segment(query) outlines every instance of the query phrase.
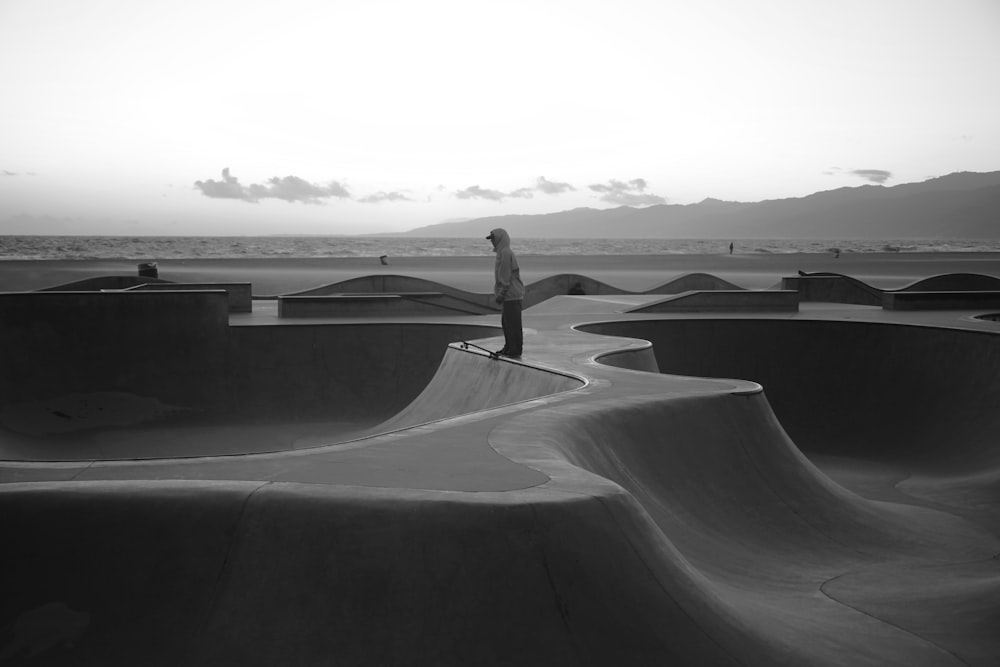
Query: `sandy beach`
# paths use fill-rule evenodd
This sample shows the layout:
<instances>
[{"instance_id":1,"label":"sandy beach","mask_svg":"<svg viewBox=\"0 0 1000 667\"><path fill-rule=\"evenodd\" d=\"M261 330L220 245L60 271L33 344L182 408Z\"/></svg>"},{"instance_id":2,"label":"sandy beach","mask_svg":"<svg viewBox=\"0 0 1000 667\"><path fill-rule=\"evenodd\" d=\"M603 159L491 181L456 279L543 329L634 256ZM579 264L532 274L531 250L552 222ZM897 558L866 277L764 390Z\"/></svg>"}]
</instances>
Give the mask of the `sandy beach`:
<instances>
[{"instance_id":1,"label":"sandy beach","mask_svg":"<svg viewBox=\"0 0 1000 667\"><path fill-rule=\"evenodd\" d=\"M530 283L552 275L568 273L581 274L626 290L644 291L684 274L698 272L713 274L748 289L764 289L777 285L782 277L796 275L796 271L844 273L883 288L895 288L929 276L951 273L976 273L1000 276L1000 253L866 253L844 254L838 259L827 253L758 254L712 255L675 254L663 255L519 256L523 280ZM176 282L252 282L254 296L284 294L366 275L402 275L418 277L474 292L489 292L492 287L492 256L469 257L391 257L387 266L372 258L277 259L205 259L158 261L159 278ZM0 291L27 291L51 287L95 276L137 274L137 262L126 260L13 260L0 262Z\"/></svg>"}]
</instances>

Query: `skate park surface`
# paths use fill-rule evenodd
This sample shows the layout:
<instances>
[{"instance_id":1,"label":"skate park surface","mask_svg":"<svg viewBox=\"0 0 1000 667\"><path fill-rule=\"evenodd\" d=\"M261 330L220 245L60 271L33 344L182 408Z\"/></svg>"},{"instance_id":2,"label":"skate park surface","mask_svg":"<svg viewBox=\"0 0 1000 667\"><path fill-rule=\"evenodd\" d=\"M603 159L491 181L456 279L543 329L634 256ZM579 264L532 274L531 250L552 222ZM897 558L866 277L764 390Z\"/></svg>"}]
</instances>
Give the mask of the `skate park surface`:
<instances>
[{"instance_id":1,"label":"skate park surface","mask_svg":"<svg viewBox=\"0 0 1000 667\"><path fill-rule=\"evenodd\" d=\"M0 519L7 542L0 616L0 664L417 664L994 665L1000 660L1000 325L977 310L893 310L854 303L802 302L792 311L751 306L720 311L670 309L656 288L639 293L566 295L560 287L525 310L525 356L517 360L489 356L502 345L497 315L417 316L382 320L316 317L281 320L275 302L255 302L253 313L229 313L219 293L192 297L205 307L194 329L150 311L160 329L129 332L137 347L168 335L184 354L164 349L124 388L87 386L87 377L121 378L103 360L87 367L86 346L62 353L56 366L81 365L64 395L44 398L40 379L29 401L6 401L0 467ZM119 340L105 355L141 365L140 355ZM66 307L101 308L89 297L51 296ZM60 355L36 325L39 354Z\"/></svg>"}]
</instances>

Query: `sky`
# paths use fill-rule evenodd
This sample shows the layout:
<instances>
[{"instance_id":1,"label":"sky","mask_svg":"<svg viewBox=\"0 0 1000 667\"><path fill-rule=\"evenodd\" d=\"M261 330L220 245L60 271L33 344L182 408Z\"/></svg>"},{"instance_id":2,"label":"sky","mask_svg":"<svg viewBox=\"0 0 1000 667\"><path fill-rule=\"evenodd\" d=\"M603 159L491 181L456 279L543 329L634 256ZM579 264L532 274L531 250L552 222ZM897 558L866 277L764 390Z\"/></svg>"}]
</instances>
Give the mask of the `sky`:
<instances>
[{"instance_id":1,"label":"sky","mask_svg":"<svg viewBox=\"0 0 1000 667\"><path fill-rule=\"evenodd\" d=\"M0 234L171 235L354 234L402 231L449 220L573 209L696 203L707 198L751 202L869 184L892 186L961 171L1000 171L1000 2L993 0L603 0L284 0L280 3L249 0L0 0Z\"/></svg>"}]
</instances>

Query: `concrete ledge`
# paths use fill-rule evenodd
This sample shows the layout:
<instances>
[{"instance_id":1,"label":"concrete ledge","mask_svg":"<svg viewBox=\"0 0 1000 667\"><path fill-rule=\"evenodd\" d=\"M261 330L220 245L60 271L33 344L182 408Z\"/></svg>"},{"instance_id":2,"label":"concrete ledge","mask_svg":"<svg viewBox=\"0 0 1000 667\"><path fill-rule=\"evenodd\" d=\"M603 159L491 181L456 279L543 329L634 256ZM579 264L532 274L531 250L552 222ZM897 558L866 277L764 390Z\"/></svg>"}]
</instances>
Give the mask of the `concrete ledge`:
<instances>
[{"instance_id":1,"label":"concrete ledge","mask_svg":"<svg viewBox=\"0 0 1000 667\"><path fill-rule=\"evenodd\" d=\"M467 311L448 305L446 295L438 292L411 292L403 294L379 293L278 296L278 315L283 318L306 317L383 317L392 316L468 314Z\"/></svg>"},{"instance_id":2,"label":"concrete ledge","mask_svg":"<svg viewBox=\"0 0 1000 667\"><path fill-rule=\"evenodd\" d=\"M713 290L709 291L693 291L684 293L625 311L631 313L701 312L797 312L799 308L799 292L791 290L748 291L744 290Z\"/></svg>"},{"instance_id":3,"label":"concrete ledge","mask_svg":"<svg viewBox=\"0 0 1000 667\"><path fill-rule=\"evenodd\" d=\"M68 292L109 290L119 291L127 289L143 284L168 283L164 280L147 276L127 275L114 275L110 276L101 276L88 278L53 286L42 288L35 291L53 291Z\"/></svg>"},{"instance_id":4,"label":"concrete ledge","mask_svg":"<svg viewBox=\"0 0 1000 667\"><path fill-rule=\"evenodd\" d=\"M850 304L880 306L881 291L857 280L846 276L836 275L808 275L782 278L781 285L782 290L792 290L798 292L800 301L813 302L848 303Z\"/></svg>"},{"instance_id":5,"label":"concrete ledge","mask_svg":"<svg viewBox=\"0 0 1000 667\"><path fill-rule=\"evenodd\" d=\"M189 291L212 290L223 290L228 294L229 312L252 312L252 283L146 283L127 288L127 291Z\"/></svg>"},{"instance_id":6,"label":"concrete ledge","mask_svg":"<svg viewBox=\"0 0 1000 667\"><path fill-rule=\"evenodd\" d=\"M1000 291L970 291L966 292L948 291L910 291L906 292L887 292L882 295L882 308L888 310L946 310L991 309L1000 308Z\"/></svg>"}]
</instances>

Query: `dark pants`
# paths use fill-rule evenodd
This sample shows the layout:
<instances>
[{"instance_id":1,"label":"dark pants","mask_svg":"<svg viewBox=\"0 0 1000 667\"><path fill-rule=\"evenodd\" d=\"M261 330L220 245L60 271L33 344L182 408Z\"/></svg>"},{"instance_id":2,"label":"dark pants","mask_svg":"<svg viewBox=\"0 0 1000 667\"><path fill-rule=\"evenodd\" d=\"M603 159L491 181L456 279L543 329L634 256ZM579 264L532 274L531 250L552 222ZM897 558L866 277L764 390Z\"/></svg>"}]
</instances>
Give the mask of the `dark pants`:
<instances>
[{"instance_id":1,"label":"dark pants","mask_svg":"<svg viewBox=\"0 0 1000 667\"><path fill-rule=\"evenodd\" d=\"M521 354L523 346L522 315L522 300L510 300L503 302L502 307L501 323L505 339L505 347L507 351L513 354Z\"/></svg>"}]
</instances>

